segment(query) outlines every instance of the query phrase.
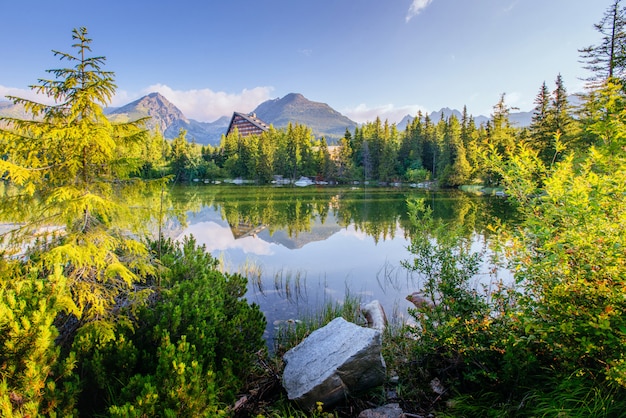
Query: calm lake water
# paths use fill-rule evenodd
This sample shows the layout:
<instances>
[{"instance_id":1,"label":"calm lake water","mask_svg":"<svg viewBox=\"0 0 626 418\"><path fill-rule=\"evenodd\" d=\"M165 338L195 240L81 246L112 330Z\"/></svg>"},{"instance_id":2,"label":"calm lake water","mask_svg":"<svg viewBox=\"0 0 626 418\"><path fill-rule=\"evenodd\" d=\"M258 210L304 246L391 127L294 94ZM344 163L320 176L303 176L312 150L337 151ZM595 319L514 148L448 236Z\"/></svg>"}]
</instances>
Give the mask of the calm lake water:
<instances>
[{"instance_id":1,"label":"calm lake water","mask_svg":"<svg viewBox=\"0 0 626 418\"><path fill-rule=\"evenodd\" d=\"M187 214L186 224L172 227L169 235L179 238L190 233L213 255L221 260L228 271L244 273L249 279L247 298L259 304L268 321L266 338L271 338L274 328L284 321L297 318L314 311L327 302L341 302L346 294L360 297L363 303L376 299L381 302L390 320L405 320L410 303L404 297L421 288L421 277L402 268L401 261L413 259L407 248L410 243L411 224L407 211L407 199L420 198L433 209L433 216L452 224L462 224L477 251L487 248L489 243L488 225L493 225L498 220L511 221L513 211L506 201L500 198L475 196L456 191L431 191L407 188L399 188L268 187L222 185L176 187L172 193L174 204ZM492 278L486 254L481 274L476 277L477 282L488 283ZM507 275L507 271L499 270L497 275Z\"/></svg>"}]
</instances>

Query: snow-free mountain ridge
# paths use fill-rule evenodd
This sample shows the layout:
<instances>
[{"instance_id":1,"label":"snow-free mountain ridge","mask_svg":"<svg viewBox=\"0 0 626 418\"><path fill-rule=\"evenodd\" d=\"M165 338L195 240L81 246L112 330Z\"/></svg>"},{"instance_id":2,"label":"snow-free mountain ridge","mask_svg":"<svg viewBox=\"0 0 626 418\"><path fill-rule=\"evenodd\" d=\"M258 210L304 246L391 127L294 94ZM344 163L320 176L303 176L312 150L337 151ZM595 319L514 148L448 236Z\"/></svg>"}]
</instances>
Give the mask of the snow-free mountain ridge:
<instances>
[{"instance_id":1,"label":"snow-free mountain ridge","mask_svg":"<svg viewBox=\"0 0 626 418\"><path fill-rule=\"evenodd\" d=\"M332 108L327 104L308 100L302 94L296 93L291 93L283 97L266 101L260 104L253 112L262 120L271 124L278 128L287 126L289 123L305 125L313 130L316 136L323 136L332 141L342 137L345 133L346 129L353 131L358 124Z\"/></svg>"},{"instance_id":2,"label":"snow-free mountain ridge","mask_svg":"<svg viewBox=\"0 0 626 418\"><path fill-rule=\"evenodd\" d=\"M171 139L176 137L182 128L187 131L187 139L203 145L218 145L222 135L226 133L232 115L225 115L213 122L200 122L186 117L179 109L160 93L152 93L121 107L104 109L110 120L119 121L135 120L144 117L150 117L146 125L149 130L157 128L162 132L165 138ZM291 93L283 97L269 100L260 104L253 111L260 119L277 128L284 128L290 123L307 125L317 137L324 136L330 144L342 137L347 129L351 132L359 125L327 104L309 100L299 93ZM26 117L22 108L5 101L0 101L0 116L16 117L21 118ZM447 118L453 115L460 119L462 113L457 109L443 108L428 115L435 124L442 117ZM510 120L514 125L522 127L530 125L532 112L510 113ZM414 119L415 115L407 115L396 125L402 131ZM487 122L490 118L483 116L474 116L476 126Z\"/></svg>"}]
</instances>

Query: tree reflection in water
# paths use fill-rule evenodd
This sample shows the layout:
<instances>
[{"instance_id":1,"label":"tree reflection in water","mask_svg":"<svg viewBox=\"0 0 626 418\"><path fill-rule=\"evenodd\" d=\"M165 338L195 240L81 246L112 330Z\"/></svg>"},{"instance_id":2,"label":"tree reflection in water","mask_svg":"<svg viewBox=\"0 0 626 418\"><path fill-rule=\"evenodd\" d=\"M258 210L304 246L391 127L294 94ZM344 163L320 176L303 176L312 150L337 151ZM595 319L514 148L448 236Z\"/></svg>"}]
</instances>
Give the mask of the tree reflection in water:
<instances>
[{"instance_id":1,"label":"tree reflection in water","mask_svg":"<svg viewBox=\"0 0 626 418\"><path fill-rule=\"evenodd\" d=\"M494 271L489 259L491 231L490 226L500 223L516 224L516 212L504 199L469 195L458 191L432 191L392 188L312 188L234 186L221 185L200 187L177 187L171 193L178 210L188 207L188 225L171 232L175 237L191 234L215 256L221 259L225 270L243 272L249 279L248 298L260 305L268 320L268 337L272 335L273 324L311 313L327 302L342 301L347 292L365 302L378 298L390 317L403 322L410 304L404 297L420 288L420 279L401 267L401 262L412 257L407 249L414 231L408 214L407 199L421 198L432 208L434 217L452 225L459 225L463 234L470 239L476 251L485 251L485 262L476 282L488 280L491 273L508 274L504 269Z\"/></svg>"}]
</instances>

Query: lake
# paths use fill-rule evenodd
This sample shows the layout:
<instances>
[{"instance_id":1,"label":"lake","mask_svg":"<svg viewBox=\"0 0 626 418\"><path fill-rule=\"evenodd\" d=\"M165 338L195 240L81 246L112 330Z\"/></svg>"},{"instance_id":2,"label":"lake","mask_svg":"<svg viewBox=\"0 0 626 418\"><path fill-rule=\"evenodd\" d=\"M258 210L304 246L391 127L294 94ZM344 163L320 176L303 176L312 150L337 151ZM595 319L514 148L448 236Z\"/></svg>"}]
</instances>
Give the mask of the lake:
<instances>
[{"instance_id":1,"label":"lake","mask_svg":"<svg viewBox=\"0 0 626 418\"><path fill-rule=\"evenodd\" d=\"M413 259L407 248L410 244L411 224L407 210L407 199L420 198L433 209L433 216L451 224L462 224L476 251L486 250L485 263L475 282L488 284L495 274L488 261L489 227L500 220L513 221L514 211L505 199L493 197L476 196L457 191L434 191L406 188L350 187L271 187L223 185L176 186L172 192L173 204L186 213L186 224L170 226L169 235L179 239L190 233L214 256L220 259L227 271L244 273L249 279L247 299L260 305L268 321L266 338L270 339L276 326L283 322L313 312L327 302L341 302L346 294L357 296L365 303L375 299L381 302L390 320L403 321L407 319L407 308L412 306L404 297L421 288L421 277L401 267L401 261ZM511 274L500 268L495 273L501 277Z\"/></svg>"}]
</instances>

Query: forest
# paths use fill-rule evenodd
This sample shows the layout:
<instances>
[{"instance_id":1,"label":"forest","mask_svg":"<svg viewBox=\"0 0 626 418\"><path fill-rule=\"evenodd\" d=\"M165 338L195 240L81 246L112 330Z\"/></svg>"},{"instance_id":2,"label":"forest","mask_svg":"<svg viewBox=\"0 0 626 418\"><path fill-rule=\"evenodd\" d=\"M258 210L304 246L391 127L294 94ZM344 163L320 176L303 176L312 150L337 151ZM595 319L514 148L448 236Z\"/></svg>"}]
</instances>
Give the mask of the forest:
<instances>
[{"instance_id":1,"label":"forest","mask_svg":"<svg viewBox=\"0 0 626 418\"><path fill-rule=\"evenodd\" d=\"M230 178L249 179L261 184L270 182L278 176L287 179L297 179L301 176L332 183L349 183L355 181L370 181L374 183L437 181L441 187L455 187L467 184L496 185L499 179L482 164L481 155L493 148L501 152L511 152L517 143L525 143L536 152L547 165L560 159L560 147L566 143L570 146L584 146L584 139L580 137L587 119L578 117L581 110L569 104L567 91L561 76L557 75L553 91L544 83L538 91L531 127L522 128L514 126L509 119L511 108L507 106L505 93L494 107L492 117L487 123L477 126L465 107L460 120L453 115L435 120L418 113L402 132L395 125L379 119L359 126L353 132L347 131L337 144L329 145L324 138L315 138L311 129L304 125L290 124L286 128L276 129L272 127L261 135L242 136L236 131L223 138L218 147L196 145L186 137L186 131L181 131L178 137L162 147L163 138L153 138L155 150L161 147L163 160L159 163L157 151L145 175L159 175L153 169L154 165L166 166L179 182L188 182L194 179L212 180ZM561 132L557 143L554 132Z\"/></svg>"},{"instance_id":2,"label":"forest","mask_svg":"<svg viewBox=\"0 0 626 418\"><path fill-rule=\"evenodd\" d=\"M347 132L334 151L305 126L295 125L249 137L230 135L217 148L199 147L182 132L174 141L165 141L159 132L146 132L143 119L120 123L108 121L103 110L115 93L114 73L104 70L105 57L91 54L91 40L85 27L72 30L72 52L53 52L68 67L52 69L31 88L55 100L52 105L12 96L12 102L23 105L31 118L0 117L0 217L2 221L0 271L0 415L4 417L109 416L117 417L178 416L350 417L343 409L304 411L289 403L279 388L280 353L269 354L262 337L266 325L263 313L245 299L248 278L220 270L219 262L190 236L176 243L159 232L168 217L184 219L187 209L170 199L168 183L239 177L265 183L278 174L288 178L307 176L336 181L436 181L443 187L473 184L503 187L523 218L519 229L488 224L496 246L515 274L515 287L501 286L484 294L469 286L481 257L473 252L467 236L434 217L422 200L407 202L412 230L410 255L402 267L425 275L424 292L437 304L411 310L416 326L389 331L383 351L387 362L398 374L398 396L406 413L441 416L622 416L626 406L626 192L626 12L620 0L614 0L596 26L601 42L579 50L590 75L579 105L570 106L562 78L557 75L554 88L539 85L532 124L527 130L512 126L503 93L488 124L476 126L469 114L432 121L420 115L402 132L380 119ZM430 389L435 377L447 389L443 395ZM366 402L351 398L352 411ZM247 408L235 408L246 393ZM369 405L381 397L368 396Z\"/></svg>"}]
</instances>

